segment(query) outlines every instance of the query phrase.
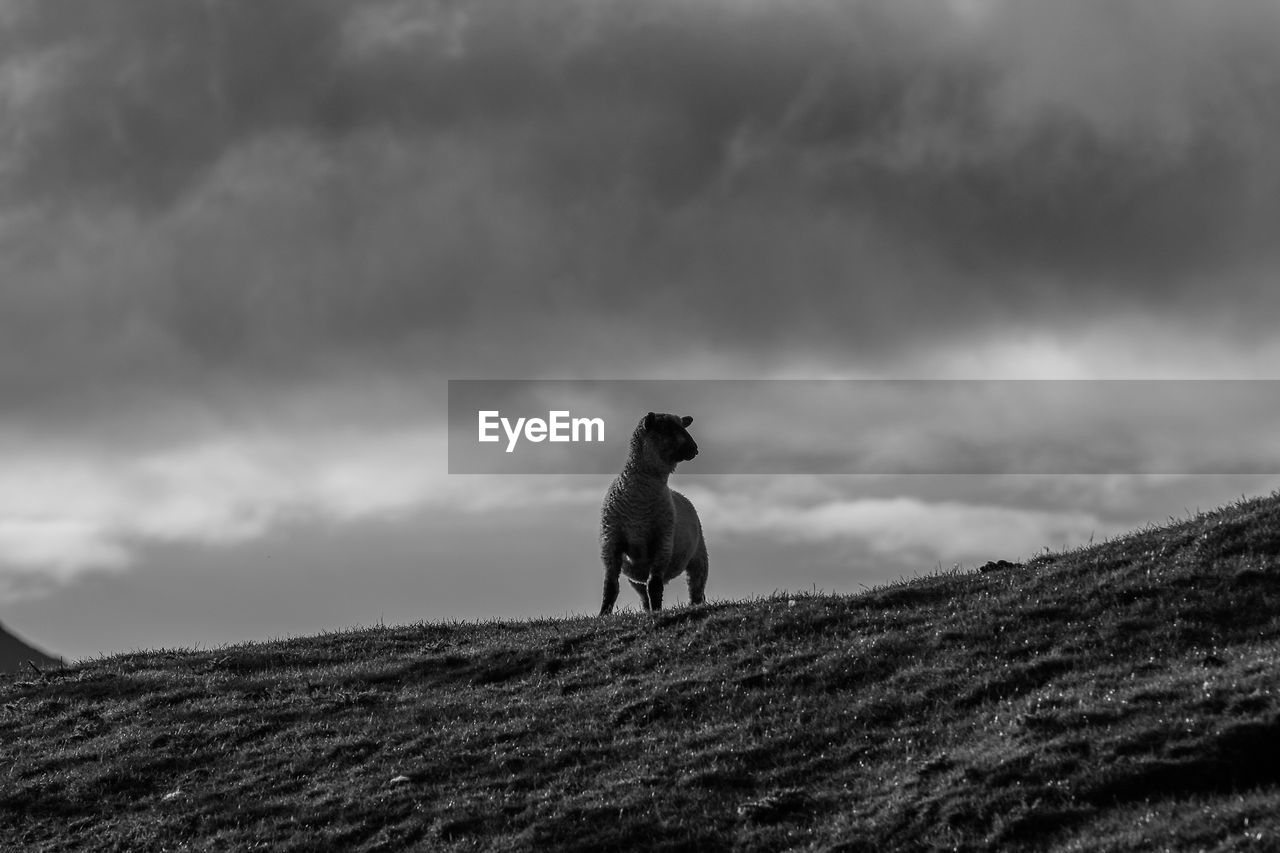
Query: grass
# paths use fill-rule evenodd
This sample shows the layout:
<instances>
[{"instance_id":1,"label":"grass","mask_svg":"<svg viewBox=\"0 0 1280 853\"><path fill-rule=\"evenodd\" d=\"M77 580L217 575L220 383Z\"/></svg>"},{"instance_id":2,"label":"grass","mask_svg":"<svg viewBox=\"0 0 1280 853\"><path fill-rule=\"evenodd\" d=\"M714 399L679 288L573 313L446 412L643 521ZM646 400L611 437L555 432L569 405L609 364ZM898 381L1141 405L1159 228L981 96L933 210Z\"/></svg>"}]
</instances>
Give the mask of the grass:
<instances>
[{"instance_id":1,"label":"grass","mask_svg":"<svg viewBox=\"0 0 1280 853\"><path fill-rule=\"evenodd\" d=\"M0 680L0 840L30 850L399 850L820 849L841 851L1046 849L1067 851L1280 849L1280 494L1097 545L987 572L942 573L847 597L806 594L605 618L384 627L207 651L151 650Z\"/></svg>"}]
</instances>

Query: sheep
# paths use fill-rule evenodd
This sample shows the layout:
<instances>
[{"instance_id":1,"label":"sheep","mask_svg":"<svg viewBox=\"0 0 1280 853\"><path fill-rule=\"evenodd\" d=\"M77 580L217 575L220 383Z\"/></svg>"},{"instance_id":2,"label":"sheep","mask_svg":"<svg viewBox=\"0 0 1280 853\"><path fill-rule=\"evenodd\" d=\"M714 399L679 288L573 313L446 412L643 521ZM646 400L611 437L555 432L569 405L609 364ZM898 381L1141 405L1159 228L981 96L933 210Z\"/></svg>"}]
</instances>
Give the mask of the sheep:
<instances>
[{"instance_id":1,"label":"sheep","mask_svg":"<svg viewBox=\"0 0 1280 853\"><path fill-rule=\"evenodd\" d=\"M624 572L648 612L660 610L664 583L686 571L690 604L703 604L709 565L707 551L700 520L689 499L668 487L668 478L679 462L691 460L698 454L697 444L686 430L694 418L649 412L638 424L632 436L627 462L612 484L603 503L601 521L601 555L605 573L601 616L611 613L618 595L620 574Z\"/></svg>"}]
</instances>

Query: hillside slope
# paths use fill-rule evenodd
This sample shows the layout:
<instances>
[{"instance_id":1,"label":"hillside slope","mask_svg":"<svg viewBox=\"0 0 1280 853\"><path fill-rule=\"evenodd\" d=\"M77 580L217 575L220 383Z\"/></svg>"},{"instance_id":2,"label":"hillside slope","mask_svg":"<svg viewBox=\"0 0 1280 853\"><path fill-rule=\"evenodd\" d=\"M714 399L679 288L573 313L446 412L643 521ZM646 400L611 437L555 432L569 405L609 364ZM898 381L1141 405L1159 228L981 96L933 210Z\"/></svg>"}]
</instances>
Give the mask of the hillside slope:
<instances>
[{"instance_id":1,"label":"hillside slope","mask_svg":"<svg viewBox=\"0 0 1280 853\"><path fill-rule=\"evenodd\" d=\"M1119 540L997 571L941 574L849 597L795 596L608 618L380 628L208 651L158 651L96 660L38 677L5 677L0 686L0 838L29 849L370 849L697 849L977 850L1022 848L1091 851L1169 846L1175 849L1276 849L1280 841L1280 497L1273 495Z\"/></svg>"}]
</instances>

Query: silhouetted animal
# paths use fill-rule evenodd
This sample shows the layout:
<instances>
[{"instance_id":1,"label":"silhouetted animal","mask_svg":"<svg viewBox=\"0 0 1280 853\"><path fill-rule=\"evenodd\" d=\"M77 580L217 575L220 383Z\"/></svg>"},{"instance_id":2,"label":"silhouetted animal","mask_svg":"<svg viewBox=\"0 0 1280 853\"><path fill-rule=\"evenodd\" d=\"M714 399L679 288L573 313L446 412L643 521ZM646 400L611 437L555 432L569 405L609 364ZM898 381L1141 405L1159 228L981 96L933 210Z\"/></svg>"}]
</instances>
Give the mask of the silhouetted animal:
<instances>
[{"instance_id":1,"label":"silhouetted animal","mask_svg":"<svg viewBox=\"0 0 1280 853\"><path fill-rule=\"evenodd\" d=\"M605 574L601 616L611 613L619 592L619 574L625 574L648 611L660 610L664 583L686 571L690 604L702 604L709 566L708 555L699 518L690 500L668 487L668 478L679 462L691 460L698 454L698 446L686 429L694 419L650 412L640 421L631 438L629 454L621 473L614 479L602 506L601 553Z\"/></svg>"}]
</instances>

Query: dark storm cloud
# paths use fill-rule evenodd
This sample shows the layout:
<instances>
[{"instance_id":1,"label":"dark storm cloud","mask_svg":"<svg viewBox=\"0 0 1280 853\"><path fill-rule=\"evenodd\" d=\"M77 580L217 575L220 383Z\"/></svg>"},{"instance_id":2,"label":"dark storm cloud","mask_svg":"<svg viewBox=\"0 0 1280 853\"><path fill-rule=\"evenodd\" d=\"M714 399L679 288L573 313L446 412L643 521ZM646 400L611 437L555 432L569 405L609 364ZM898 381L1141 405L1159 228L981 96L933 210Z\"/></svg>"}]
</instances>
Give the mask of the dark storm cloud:
<instances>
[{"instance_id":1,"label":"dark storm cloud","mask_svg":"<svg viewBox=\"0 0 1280 853\"><path fill-rule=\"evenodd\" d=\"M590 368L618 372L649 350L687 345L726 353L815 348L866 356L974 334L1000 322L1078 323L1119 310L1234 313L1246 327L1264 314L1280 216L1275 138L1280 126L1280 11L1270 2L1019 2L537 2L161 2L9 3L3 16L0 139L0 327L9 400L192 388L193 381L272 384L353 364L388 372L571 374Z\"/></svg>"}]
</instances>

